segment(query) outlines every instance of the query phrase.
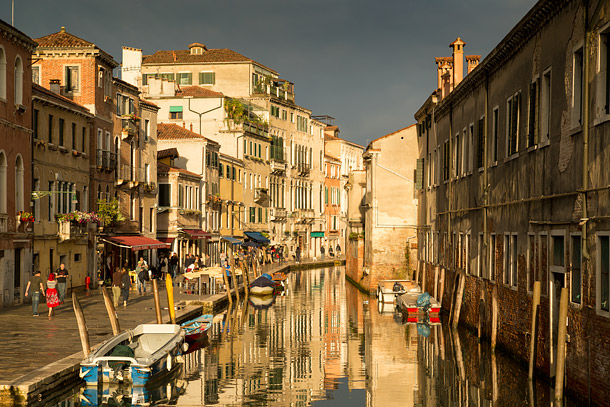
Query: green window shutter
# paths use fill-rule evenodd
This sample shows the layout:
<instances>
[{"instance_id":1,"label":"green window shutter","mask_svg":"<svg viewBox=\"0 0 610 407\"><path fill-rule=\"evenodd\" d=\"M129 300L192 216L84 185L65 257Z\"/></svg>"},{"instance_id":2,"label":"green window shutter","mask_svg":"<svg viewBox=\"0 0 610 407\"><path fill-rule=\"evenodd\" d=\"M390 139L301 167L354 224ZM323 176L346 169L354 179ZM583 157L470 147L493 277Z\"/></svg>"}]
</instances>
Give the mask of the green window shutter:
<instances>
[{"instance_id":1,"label":"green window shutter","mask_svg":"<svg viewBox=\"0 0 610 407\"><path fill-rule=\"evenodd\" d=\"M258 217L259 223L262 223L262 218L263 220L262 213L262 208L259 207L258 210Z\"/></svg>"},{"instance_id":2,"label":"green window shutter","mask_svg":"<svg viewBox=\"0 0 610 407\"><path fill-rule=\"evenodd\" d=\"M170 106L170 113L184 112L183 111L183 107L181 106Z\"/></svg>"},{"instance_id":3,"label":"green window shutter","mask_svg":"<svg viewBox=\"0 0 610 407\"><path fill-rule=\"evenodd\" d=\"M219 167L219 176L222 177L223 177L223 164L220 164Z\"/></svg>"},{"instance_id":4,"label":"green window shutter","mask_svg":"<svg viewBox=\"0 0 610 407\"><path fill-rule=\"evenodd\" d=\"M215 84L215 73L213 72L200 72L199 75L199 84Z\"/></svg>"},{"instance_id":5,"label":"green window shutter","mask_svg":"<svg viewBox=\"0 0 610 407\"><path fill-rule=\"evenodd\" d=\"M328 205L328 187L325 187L325 204Z\"/></svg>"},{"instance_id":6,"label":"green window shutter","mask_svg":"<svg viewBox=\"0 0 610 407\"><path fill-rule=\"evenodd\" d=\"M419 190L423 189L423 176L424 164L424 160L422 157L421 159L417 159L416 170L416 180L415 178L416 189Z\"/></svg>"}]
</instances>

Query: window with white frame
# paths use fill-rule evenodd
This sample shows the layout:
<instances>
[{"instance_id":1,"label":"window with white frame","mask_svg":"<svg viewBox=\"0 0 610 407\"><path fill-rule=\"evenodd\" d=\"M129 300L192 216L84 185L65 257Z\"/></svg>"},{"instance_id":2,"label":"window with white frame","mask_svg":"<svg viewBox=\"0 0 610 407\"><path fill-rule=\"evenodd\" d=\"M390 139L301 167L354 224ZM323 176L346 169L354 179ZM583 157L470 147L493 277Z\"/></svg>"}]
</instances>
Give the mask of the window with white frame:
<instances>
[{"instance_id":1,"label":"window with white frame","mask_svg":"<svg viewBox=\"0 0 610 407\"><path fill-rule=\"evenodd\" d=\"M7 96L6 91L7 88L6 77L7 62L6 55L4 48L0 45L0 98L6 100Z\"/></svg>"},{"instance_id":2,"label":"window with white frame","mask_svg":"<svg viewBox=\"0 0 610 407\"><path fill-rule=\"evenodd\" d=\"M507 101L507 157L517 153L518 149L520 120L521 104L521 94L520 91L511 96Z\"/></svg>"},{"instance_id":3,"label":"window with white frame","mask_svg":"<svg viewBox=\"0 0 610 407\"><path fill-rule=\"evenodd\" d=\"M467 163L466 170L468 173L472 173L474 165L474 123L471 123L469 127L468 137L468 141L467 146L468 144Z\"/></svg>"},{"instance_id":4,"label":"window with white frame","mask_svg":"<svg viewBox=\"0 0 610 407\"><path fill-rule=\"evenodd\" d=\"M15 60L14 71L14 101L16 105L23 105L23 83L24 69L23 62L20 56L18 54Z\"/></svg>"},{"instance_id":5,"label":"window with white frame","mask_svg":"<svg viewBox=\"0 0 610 407\"><path fill-rule=\"evenodd\" d=\"M540 133L540 143L544 145L549 142L550 136L551 106L551 70L549 67L543 74L540 92L541 92L539 129Z\"/></svg>"},{"instance_id":6,"label":"window with white frame","mask_svg":"<svg viewBox=\"0 0 610 407\"><path fill-rule=\"evenodd\" d=\"M530 84L529 90L528 107L528 123L526 147L531 147L535 145L538 141L538 128L539 110L540 88L540 82L539 78L535 78Z\"/></svg>"},{"instance_id":7,"label":"window with white frame","mask_svg":"<svg viewBox=\"0 0 610 407\"><path fill-rule=\"evenodd\" d=\"M573 57L572 100L572 126L575 127L580 126L582 122L583 86L583 61L583 48L581 47L573 52Z\"/></svg>"},{"instance_id":8,"label":"window with white frame","mask_svg":"<svg viewBox=\"0 0 610 407\"><path fill-rule=\"evenodd\" d=\"M486 258L484 254L485 250L484 241L484 235L483 233L479 233L478 237L477 248L477 264L476 275L477 277L481 277L484 275L483 270L485 263L484 259Z\"/></svg>"},{"instance_id":9,"label":"window with white frame","mask_svg":"<svg viewBox=\"0 0 610 407\"><path fill-rule=\"evenodd\" d=\"M486 277L490 280L495 280L496 268L496 258L497 238L496 234L490 234L489 257L489 269Z\"/></svg>"},{"instance_id":10,"label":"window with white frame","mask_svg":"<svg viewBox=\"0 0 610 407\"><path fill-rule=\"evenodd\" d=\"M64 79L64 92L69 93L76 93L80 92L80 66L65 66Z\"/></svg>"},{"instance_id":11,"label":"window with white frame","mask_svg":"<svg viewBox=\"0 0 610 407\"><path fill-rule=\"evenodd\" d=\"M570 298L572 303L578 304L582 303L582 242L580 235L572 235L570 242Z\"/></svg>"},{"instance_id":12,"label":"window with white frame","mask_svg":"<svg viewBox=\"0 0 610 407\"><path fill-rule=\"evenodd\" d=\"M548 261L549 257L548 246L548 236L545 231L544 233L540 233L538 238L539 244L538 262L539 266L538 269L539 273L538 275L538 279L541 283L541 295L545 296L548 295Z\"/></svg>"},{"instance_id":13,"label":"window with white frame","mask_svg":"<svg viewBox=\"0 0 610 407\"><path fill-rule=\"evenodd\" d=\"M610 312L610 235L607 233L599 233L597 237L597 252L596 293L596 309L599 311Z\"/></svg>"}]
</instances>

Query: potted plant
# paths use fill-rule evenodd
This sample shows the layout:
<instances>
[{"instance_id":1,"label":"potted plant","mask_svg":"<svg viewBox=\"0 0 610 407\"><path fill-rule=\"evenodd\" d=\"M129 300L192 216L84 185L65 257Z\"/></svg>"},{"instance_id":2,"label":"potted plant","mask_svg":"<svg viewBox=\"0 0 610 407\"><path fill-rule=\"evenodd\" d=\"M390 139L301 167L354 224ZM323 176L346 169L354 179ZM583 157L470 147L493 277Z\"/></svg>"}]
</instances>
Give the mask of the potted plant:
<instances>
[{"instance_id":1,"label":"potted plant","mask_svg":"<svg viewBox=\"0 0 610 407\"><path fill-rule=\"evenodd\" d=\"M30 222L34 222L35 220L35 218L33 214L28 212L23 211L19 211L18 215L19 217L19 221L22 223Z\"/></svg>"}]
</instances>

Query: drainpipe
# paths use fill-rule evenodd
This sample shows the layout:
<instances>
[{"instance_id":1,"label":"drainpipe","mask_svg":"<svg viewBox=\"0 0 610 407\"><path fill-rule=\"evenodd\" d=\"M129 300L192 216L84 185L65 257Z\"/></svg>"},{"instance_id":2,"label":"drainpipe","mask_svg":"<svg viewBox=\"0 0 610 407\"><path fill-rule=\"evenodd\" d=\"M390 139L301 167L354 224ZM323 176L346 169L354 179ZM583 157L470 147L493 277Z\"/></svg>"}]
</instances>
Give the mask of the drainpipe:
<instances>
[{"instance_id":1,"label":"drainpipe","mask_svg":"<svg viewBox=\"0 0 610 407\"><path fill-rule=\"evenodd\" d=\"M489 202L488 193L488 146L487 139L489 108L488 104L489 88L489 75L486 70L485 89L485 104L484 108L485 110L483 134L483 177L484 181L483 192L483 226L484 246L486 249L489 245L489 237L487 224L488 206ZM489 275L491 277L491 269Z\"/></svg>"},{"instance_id":2,"label":"drainpipe","mask_svg":"<svg viewBox=\"0 0 610 407\"><path fill-rule=\"evenodd\" d=\"M588 0L584 0L583 11L585 37L583 47L583 81L584 85L583 94L583 99L585 103L583 105L583 153L582 184L582 229L582 255L585 260L589 260L589 255L587 241L587 219L588 215L587 206L588 172L588 153L589 149L588 145L589 131L589 59L588 55L589 49L588 45L591 37L588 24Z\"/></svg>"}]
</instances>

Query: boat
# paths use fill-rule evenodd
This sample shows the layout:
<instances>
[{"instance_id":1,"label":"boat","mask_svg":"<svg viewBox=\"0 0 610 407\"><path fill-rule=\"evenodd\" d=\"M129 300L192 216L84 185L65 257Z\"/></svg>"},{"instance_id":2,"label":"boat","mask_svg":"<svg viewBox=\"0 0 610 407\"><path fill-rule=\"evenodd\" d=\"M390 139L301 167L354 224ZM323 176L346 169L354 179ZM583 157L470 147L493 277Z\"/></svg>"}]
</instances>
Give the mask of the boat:
<instances>
[{"instance_id":1,"label":"boat","mask_svg":"<svg viewBox=\"0 0 610 407\"><path fill-rule=\"evenodd\" d=\"M267 309L272 306L275 300L276 296L271 294L267 295L261 296L250 296L249 298L249 302L255 309L264 310L262 309Z\"/></svg>"},{"instance_id":2,"label":"boat","mask_svg":"<svg viewBox=\"0 0 610 407\"><path fill-rule=\"evenodd\" d=\"M283 282L287 279L287 275L283 272L282 271L278 271L278 272L273 273L272 280L275 281L279 282Z\"/></svg>"},{"instance_id":3,"label":"boat","mask_svg":"<svg viewBox=\"0 0 610 407\"><path fill-rule=\"evenodd\" d=\"M441 306L436 300L427 293L422 293L418 286L418 289L413 289L397 297L396 304L398 308L402 313L405 318L407 323L424 323L432 325L440 324L440 316Z\"/></svg>"},{"instance_id":4,"label":"boat","mask_svg":"<svg viewBox=\"0 0 610 407\"><path fill-rule=\"evenodd\" d=\"M377 296L377 300L382 303L386 303L395 304L398 296L403 294L412 289L417 288L417 286L414 281L410 280L380 280L378 283Z\"/></svg>"},{"instance_id":5,"label":"boat","mask_svg":"<svg viewBox=\"0 0 610 407\"><path fill-rule=\"evenodd\" d=\"M184 323L181 326L185 332L185 340L189 345L195 342L201 341L207 337L207 333L213 324L213 320L214 316L209 314L205 314Z\"/></svg>"},{"instance_id":6,"label":"boat","mask_svg":"<svg viewBox=\"0 0 610 407\"><path fill-rule=\"evenodd\" d=\"M142 324L133 329L125 331L103 342L87 357L80 363L80 376L89 386L101 382L113 383L128 382L135 386L144 386L155 377L171 371L179 364L184 345L185 332L180 325L170 324Z\"/></svg>"},{"instance_id":7,"label":"boat","mask_svg":"<svg viewBox=\"0 0 610 407\"><path fill-rule=\"evenodd\" d=\"M272 276L265 273L254 280L249 286L249 291L251 295L262 295L260 296L268 295L272 295L277 288L280 284L272 280Z\"/></svg>"}]
</instances>

